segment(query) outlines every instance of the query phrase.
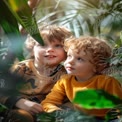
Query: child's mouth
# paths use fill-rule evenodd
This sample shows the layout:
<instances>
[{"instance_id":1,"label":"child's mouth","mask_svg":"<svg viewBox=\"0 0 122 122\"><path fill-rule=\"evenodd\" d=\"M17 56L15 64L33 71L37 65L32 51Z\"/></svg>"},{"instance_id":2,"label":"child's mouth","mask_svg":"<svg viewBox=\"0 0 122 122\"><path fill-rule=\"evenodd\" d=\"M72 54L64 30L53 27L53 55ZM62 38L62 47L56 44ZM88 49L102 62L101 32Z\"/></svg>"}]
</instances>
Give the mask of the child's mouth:
<instances>
[{"instance_id":1,"label":"child's mouth","mask_svg":"<svg viewBox=\"0 0 122 122\"><path fill-rule=\"evenodd\" d=\"M57 56L49 55L44 57L51 58L55 58Z\"/></svg>"}]
</instances>

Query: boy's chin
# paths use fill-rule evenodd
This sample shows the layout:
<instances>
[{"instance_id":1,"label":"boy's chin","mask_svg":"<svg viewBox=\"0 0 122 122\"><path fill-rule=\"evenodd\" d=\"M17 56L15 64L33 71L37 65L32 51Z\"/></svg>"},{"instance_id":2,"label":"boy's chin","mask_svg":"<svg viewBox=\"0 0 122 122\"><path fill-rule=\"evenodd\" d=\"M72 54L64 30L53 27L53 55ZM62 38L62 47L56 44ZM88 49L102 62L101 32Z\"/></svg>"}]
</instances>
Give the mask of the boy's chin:
<instances>
[{"instance_id":1,"label":"boy's chin","mask_svg":"<svg viewBox=\"0 0 122 122\"><path fill-rule=\"evenodd\" d=\"M68 71L67 70L67 74L73 75L73 73Z\"/></svg>"},{"instance_id":2,"label":"boy's chin","mask_svg":"<svg viewBox=\"0 0 122 122\"><path fill-rule=\"evenodd\" d=\"M44 66L54 67L58 65L57 63L53 63L49 62L44 64L46 65Z\"/></svg>"}]
</instances>

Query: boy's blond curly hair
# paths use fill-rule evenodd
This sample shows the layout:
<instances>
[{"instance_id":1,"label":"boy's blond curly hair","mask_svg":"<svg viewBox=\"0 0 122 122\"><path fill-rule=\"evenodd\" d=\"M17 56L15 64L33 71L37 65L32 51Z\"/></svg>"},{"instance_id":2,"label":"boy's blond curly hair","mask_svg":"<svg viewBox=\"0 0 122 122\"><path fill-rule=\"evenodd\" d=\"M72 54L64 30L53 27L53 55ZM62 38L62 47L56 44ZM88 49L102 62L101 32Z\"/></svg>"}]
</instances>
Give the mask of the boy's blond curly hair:
<instances>
[{"instance_id":1,"label":"boy's blond curly hair","mask_svg":"<svg viewBox=\"0 0 122 122\"><path fill-rule=\"evenodd\" d=\"M72 50L77 52L78 54L81 50L84 51L86 55L89 54L91 55L92 59L90 59L90 62L93 63L96 68L96 73L100 74L103 70L109 66L109 63L107 59L109 59L111 57L112 53L112 49L110 45L104 40L94 37L88 36L82 36L84 37L76 38L71 38L66 40L64 44L64 48L66 52L67 52L70 47Z\"/></svg>"},{"instance_id":2,"label":"boy's blond curly hair","mask_svg":"<svg viewBox=\"0 0 122 122\"><path fill-rule=\"evenodd\" d=\"M66 28L66 27L54 25L42 25L44 26L40 26L39 29L41 35L44 42L52 42L56 40L57 40L63 44L65 39L71 37L72 35L71 31ZM32 53L34 45L35 45L36 40L35 40L29 35L28 34L26 41L25 40L24 53L26 54L24 54L26 58L33 58L33 53Z\"/></svg>"}]
</instances>

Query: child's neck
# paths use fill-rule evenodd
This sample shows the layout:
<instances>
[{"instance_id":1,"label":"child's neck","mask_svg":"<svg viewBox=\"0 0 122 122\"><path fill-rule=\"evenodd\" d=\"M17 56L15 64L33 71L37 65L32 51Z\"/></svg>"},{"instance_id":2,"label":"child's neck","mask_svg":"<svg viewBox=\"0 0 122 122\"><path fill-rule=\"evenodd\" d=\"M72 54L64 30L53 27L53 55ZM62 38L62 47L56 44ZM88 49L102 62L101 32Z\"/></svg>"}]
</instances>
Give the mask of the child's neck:
<instances>
[{"instance_id":1,"label":"child's neck","mask_svg":"<svg viewBox=\"0 0 122 122\"><path fill-rule=\"evenodd\" d=\"M83 82L88 80L95 76L97 74L94 74L85 78L83 78L75 77L75 79L79 82Z\"/></svg>"},{"instance_id":2,"label":"child's neck","mask_svg":"<svg viewBox=\"0 0 122 122\"><path fill-rule=\"evenodd\" d=\"M54 66L45 65L41 65L41 66L35 63L36 64L34 64L36 69L39 73L40 74L46 76L50 76L54 70L55 70L58 65Z\"/></svg>"}]
</instances>

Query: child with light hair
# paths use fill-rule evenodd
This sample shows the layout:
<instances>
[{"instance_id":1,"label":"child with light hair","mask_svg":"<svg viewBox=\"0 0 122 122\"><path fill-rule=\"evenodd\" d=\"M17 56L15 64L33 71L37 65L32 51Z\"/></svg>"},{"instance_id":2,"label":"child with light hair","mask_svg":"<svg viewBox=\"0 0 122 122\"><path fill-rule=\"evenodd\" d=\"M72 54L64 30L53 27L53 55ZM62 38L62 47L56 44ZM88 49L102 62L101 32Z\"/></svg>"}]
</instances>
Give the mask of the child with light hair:
<instances>
[{"instance_id":1,"label":"child with light hair","mask_svg":"<svg viewBox=\"0 0 122 122\"><path fill-rule=\"evenodd\" d=\"M63 26L52 25L44 24L43 25L39 25L39 30L42 37L44 41L47 41L52 42L56 40L60 40L58 41L63 44L64 43L64 39L68 38L73 36L70 30L67 28ZM36 40L34 40L28 33L27 38L25 41L23 49L24 47L24 54L23 54L26 60L27 59L34 58L33 49L36 42Z\"/></svg>"},{"instance_id":2,"label":"child with light hair","mask_svg":"<svg viewBox=\"0 0 122 122\"><path fill-rule=\"evenodd\" d=\"M64 41L65 39L70 37L73 34L65 27L53 25L45 25L40 27L39 26L40 33L42 37L44 42L44 47L40 44L30 36L27 37L25 49L26 47L28 52L27 51L26 56L30 53L29 57L27 57L28 59L17 63L12 66L11 70L12 74L14 74L22 77L25 81L21 81L21 83L17 81L18 87L17 91L18 90L20 94L19 96L3 96L4 102L1 102L9 108L11 108L12 113L14 113L14 118L18 118L18 122L28 121L29 122L33 122L34 120L33 116L38 113L42 112L43 110L40 104L40 103L46 96L51 90L54 85L60 77L61 75L66 74L66 72L62 64L62 63L66 58L66 53L63 47Z\"/></svg>"},{"instance_id":3,"label":"child with light hair","mask_svg":"<svg viewBox=\"0 0 122 122\"><path fill-rule=\"evenodd\" d=\"M61 104L66 95L71 102L72 102L77 92L80 91L87 89L101 89L112 95L119 96L117 97L122 98L122 89L121 85L115 78L105 75L101 74L102 71L109 66L109 62L106 60L111 57L112 53L112 50L110 46L104 41L98 38L88 36L87 38L86 36L82 37L69 39L65 41L64 46L67 53L67 58L64 63L65 68L68 74L62 76L55 85L52 90L47 96L45 100L41 103L45 112L51 112L57 110L62 110L57 106ZM105 117L109 109L86 109L82 107L80 107L76 104L74 104L74 107L85 113L96 117L97 122L103 122L105 121ZM112 121L113 122L117 120L111 120L108 122Z\"/></svg>"}]
</instances>

